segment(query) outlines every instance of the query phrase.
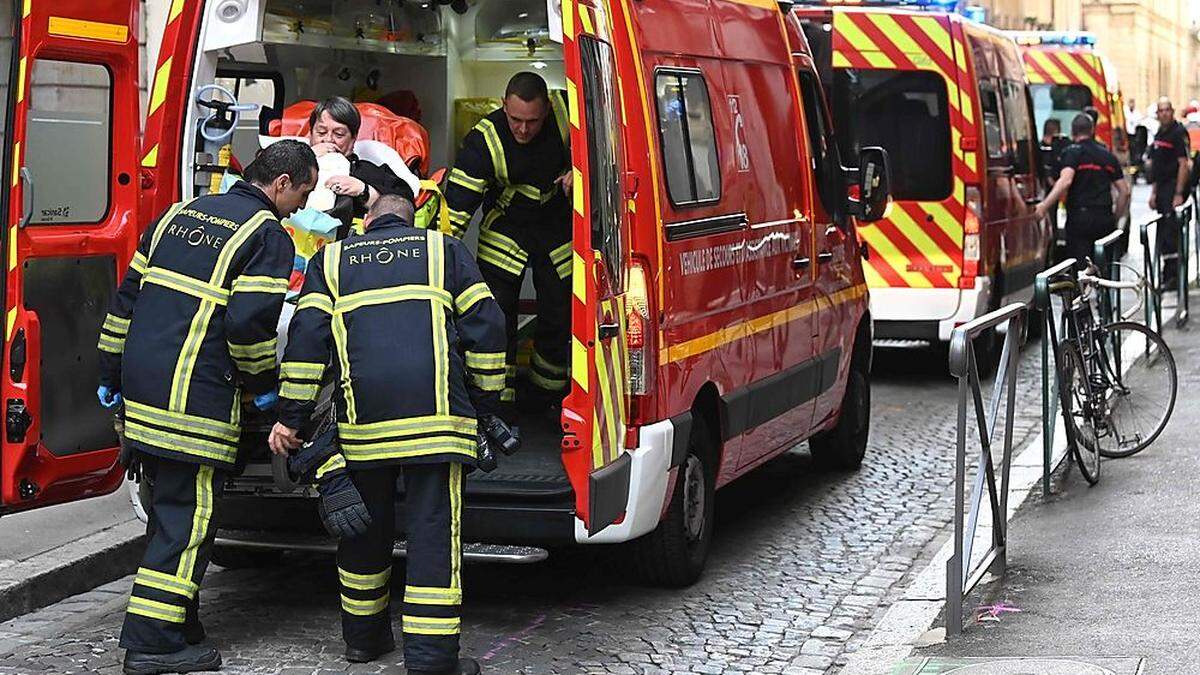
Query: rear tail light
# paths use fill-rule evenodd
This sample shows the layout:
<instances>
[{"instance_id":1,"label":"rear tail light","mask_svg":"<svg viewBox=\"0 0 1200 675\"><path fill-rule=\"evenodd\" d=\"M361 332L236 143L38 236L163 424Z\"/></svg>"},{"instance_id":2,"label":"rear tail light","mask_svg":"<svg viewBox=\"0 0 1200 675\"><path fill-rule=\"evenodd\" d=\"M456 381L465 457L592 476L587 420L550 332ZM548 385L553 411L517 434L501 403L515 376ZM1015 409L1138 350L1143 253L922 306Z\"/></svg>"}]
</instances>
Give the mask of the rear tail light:
<instances>
[{"instance_id":1,"label":"rear tail light","mask_svg":"<svg viewBox=\"0 0 1200 675\"><path fill-rule=\"evenodd\" d=\"M626 331L629 360L629 383L631 421L640 422L640 397L648 396L653 389L655 368L654 331L649 293L647 265L643 260L635 257L632 261L629 272L629 281L626 299Z\"/></svg>"},{"instance_id":2,"label":"rear tail light","mask_svg":"<svg viewBox=\"0 0 1200 675\"><path fill-rule=\"evenodd\" d=\"M978 187L967 187L965 191L965 203L962 271L959 280L959 289L973 289L975 285L975 279L979 273L979 264L981 256L981 196Z\"/></svg>"}]
</instances>

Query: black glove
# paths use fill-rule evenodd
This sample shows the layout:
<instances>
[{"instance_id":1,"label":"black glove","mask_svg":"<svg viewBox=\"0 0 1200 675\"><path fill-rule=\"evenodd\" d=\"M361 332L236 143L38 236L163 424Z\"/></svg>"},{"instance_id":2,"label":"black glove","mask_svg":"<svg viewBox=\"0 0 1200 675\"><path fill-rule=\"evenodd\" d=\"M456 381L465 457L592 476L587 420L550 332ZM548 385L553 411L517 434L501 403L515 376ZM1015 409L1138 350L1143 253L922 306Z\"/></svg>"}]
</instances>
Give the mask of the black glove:
<instances>
[{"instance_id":1,"label":"black glove","mask_svg":"<svg viewBox=\"0 0 1200 675\"><path fill-rule=\"evenodd\" d=\"M317 489L320 496L319 515L326 530L337 539L353 538L365 534L371 522L371 518L359 492L344 469L338 469L325 474L317 483Z\"/></svg>"},{"instance_id":2,"label":"black glove","mask_svg":"<svg viewBox=\"0 0 1200 675\"><path fill-rule=\"evenodd\" d=\"M491 447L488 436L481 422L477 432L477 457L475 466L480 469L483 473L489 473L495 470L498 465L497 459Z\"/></svg>"},{"instance_id":3,"label":"black glove","mask_svg":"<svg viewBox=\"0 0 1200 675\"><path fill-rule=\"evenodd\" d=\"M132 481L140 483L144 474L141 458L125 438L124 431L124 421L122 413L118 412L114 417L114 428L118 436L120 447L118 463L125 468L126 477Z\"/></svg>"}]
</instances>

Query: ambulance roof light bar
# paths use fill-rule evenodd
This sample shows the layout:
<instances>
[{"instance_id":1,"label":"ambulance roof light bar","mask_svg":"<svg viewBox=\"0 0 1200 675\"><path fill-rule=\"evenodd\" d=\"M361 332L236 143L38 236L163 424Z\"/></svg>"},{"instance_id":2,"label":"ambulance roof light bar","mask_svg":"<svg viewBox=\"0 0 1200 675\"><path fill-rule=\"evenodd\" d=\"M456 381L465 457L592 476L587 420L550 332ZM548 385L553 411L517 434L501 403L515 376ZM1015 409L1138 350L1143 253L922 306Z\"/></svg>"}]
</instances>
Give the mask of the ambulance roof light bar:
<instances>
[{"instance_id":1,"label":"ambulance roof light bar","mask_svg":"<svg viewBox=\"0 0 1200 675\"><path fill-rule=\"evenodd\" d=\"M1083 46L1090 47L1096 45L1096 37L1091 33L1079 31L1030 31L1028 32L1017 32L1014 36L1018 44L1025 46Z\"/></svg>"},{"instance_id":2,"label":"ambulance roof light bar","mask_svg":"<svg viewBox=\"0 0 1200 675\"><path fill-rule=\"evenodd\" d=\"M842 6L865 7L889 7L913 9L922 9L934 11L949 12L959 11L963 8L964 0L800 0L795 4L809 6Z\"/></svg>"}]
</instances>

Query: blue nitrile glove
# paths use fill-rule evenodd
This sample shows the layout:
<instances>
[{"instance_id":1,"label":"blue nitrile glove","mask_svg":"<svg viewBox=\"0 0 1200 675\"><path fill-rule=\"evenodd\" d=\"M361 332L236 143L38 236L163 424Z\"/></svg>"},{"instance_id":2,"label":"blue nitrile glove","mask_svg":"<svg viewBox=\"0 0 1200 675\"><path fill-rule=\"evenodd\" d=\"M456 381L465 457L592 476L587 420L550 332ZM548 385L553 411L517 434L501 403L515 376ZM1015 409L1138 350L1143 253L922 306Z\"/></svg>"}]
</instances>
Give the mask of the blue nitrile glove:
<instances>
[{"instance_id":1,"label":"blue nitrile glove","mask_svg":"<svg viewBox=\"0 0 1200 675\"><path fill-rule=\"evenodd\" d=\"M111 409L120 405L123 401L122 397L119 391L107 386L102 385L97 389L97 394L100 404L107 409Z\"/></svg>"},{"instance_id":2,"label":"blue nitrile glove","mask_svg":"<svg viewBox=\"0 0 1200 675\"><path fill-rule=\"evenodd\" d=\"M279 398L277 390L272 390L272 391L256 396L253 401L255 406L261 411L269 411L275 407Z\"/></svg>"}]
</instances>

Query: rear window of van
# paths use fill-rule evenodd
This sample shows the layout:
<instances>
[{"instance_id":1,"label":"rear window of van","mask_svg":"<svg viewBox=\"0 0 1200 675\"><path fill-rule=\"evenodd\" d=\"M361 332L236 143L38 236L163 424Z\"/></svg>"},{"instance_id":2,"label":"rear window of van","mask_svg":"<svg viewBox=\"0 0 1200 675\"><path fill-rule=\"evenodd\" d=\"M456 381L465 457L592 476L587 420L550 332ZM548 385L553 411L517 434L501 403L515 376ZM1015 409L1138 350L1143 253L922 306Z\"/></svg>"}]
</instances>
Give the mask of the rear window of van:
<instances>
[{"instance_id":1,"label":"rear window of van","mask_svg":"<svg viewBox=\"0 0 1200 675\"><path fill-rule=\"evenodd\" d=\"M834 71L832 93L834 122L843 158L855 158L863 147L880 146L889 152L892 194L895 199L910 201L938 201L949 197L952 188L951 139L946 86L941 76L935 72L840 68Z\"/></svg>"}]
</instances>

